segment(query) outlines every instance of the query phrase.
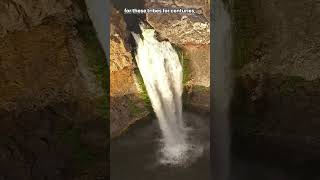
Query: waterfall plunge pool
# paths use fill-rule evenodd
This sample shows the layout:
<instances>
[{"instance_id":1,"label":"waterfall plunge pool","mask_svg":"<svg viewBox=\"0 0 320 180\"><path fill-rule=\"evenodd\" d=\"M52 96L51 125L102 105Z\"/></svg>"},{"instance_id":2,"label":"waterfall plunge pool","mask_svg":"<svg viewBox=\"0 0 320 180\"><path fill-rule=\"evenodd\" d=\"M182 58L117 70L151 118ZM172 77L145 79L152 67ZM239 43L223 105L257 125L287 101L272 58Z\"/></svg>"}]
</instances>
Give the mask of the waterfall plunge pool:
<instances>
[{"instance_id":1,"label":"waterfall plunge pool","mask_svg":"<svg viewBox=\"0 0 320 180\"><path fill-rule=\"evenodd\" d=\"M202 152L201 155L190 158L183 165L177 166L163 164L161 155L163 145L161 131L159 127L157 119L149 120L143 123L142 122L135 125L126 133L111 142L110 155L110 161L111 165L110 172L112 180L174 180L180 180L210 179L210 151L210 137L209 116L202 115L188 112L183 112L183 118L188 129L188 135L190 142L193 142L194 148L198 148Z\"/></svg>"}]
</instances>

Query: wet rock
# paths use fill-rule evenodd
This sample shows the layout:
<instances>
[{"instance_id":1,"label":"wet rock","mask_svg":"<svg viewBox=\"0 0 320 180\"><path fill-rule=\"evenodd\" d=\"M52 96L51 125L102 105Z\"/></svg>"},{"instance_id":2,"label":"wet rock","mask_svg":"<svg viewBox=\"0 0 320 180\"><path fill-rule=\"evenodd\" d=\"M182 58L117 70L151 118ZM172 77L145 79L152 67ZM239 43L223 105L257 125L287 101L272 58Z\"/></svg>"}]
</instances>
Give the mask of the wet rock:
<instances>
[{"instance_id":1,"label":"wet rock","mask_svg":"<svg viewBox=\"0 0 320 180\"><path fill-rule=\"evenodd\" d=\"M289 1L281 1L277 0L267 1L247 1L235 0L235 24L238 32L235 46L237 52L236 57L237 61L241 61L243 66L239 69L239 79L245 88L236 89L236 101L243 103L235 106L248 114L242 119L235 118L238 123L235 127L242 127L241 134L249 134L248 138L254 138L262 143L258 146L265 147L274 147L270 149L278 154L284 155L291 151L295 153L286 156L294 157L298 155L301 160L309 160L313 158L319 158L319 130L319 120L320 91L315 89L319 86L320 70L319 51L320 34L318 32L320 27L319 18L316 18L320 15L319 4L315 1L290 1L290 5L288 6ZM238 113L236 116L241 117Z\"/></svg>"},{"instance_id":2,"label":"wet rock","mask_svg":"<svg viewBox=\"0 0 320 180\"><path fill-rule=\"evenodd\" d=\"M92 38L95 34L85 30L81 34L78 28L81 25L92 26L83 8L80 8L81 0L70 1L66 0L58 1L54 0L44 1L34 1L6 0L0 2L0 87L0 119L1 123L0 134L2 138L0 142L0 153L5 155L0 159L1 169L0 174L9 179L67 179L82 173L84 167L77 167L87 159L88 152L102 152L105 156L106 145L98 147L87 143L78 134L66 133L70 129L84 127L85 122L96 123L100 124L99 128L88 129L88 137L92 137L91 131L105 138L105 123L101 120L107 120L100 111L100 100L105 98L102 88L102 84L98 78L96 66L92 67L91 64L99 60L99 42L85 41L83 35L88 35ZM88 55L88 47L94 45L94 53ZM63 138L75 140L71 143L62 142ZM100 60L105 61L102 55ZM87 150L83 147L89 146ZM101 158L104 155L98 154ZM104 65L99 63L99 67ZM77 24L78 20L82 23Z\"/></svg>"}]
</instances>

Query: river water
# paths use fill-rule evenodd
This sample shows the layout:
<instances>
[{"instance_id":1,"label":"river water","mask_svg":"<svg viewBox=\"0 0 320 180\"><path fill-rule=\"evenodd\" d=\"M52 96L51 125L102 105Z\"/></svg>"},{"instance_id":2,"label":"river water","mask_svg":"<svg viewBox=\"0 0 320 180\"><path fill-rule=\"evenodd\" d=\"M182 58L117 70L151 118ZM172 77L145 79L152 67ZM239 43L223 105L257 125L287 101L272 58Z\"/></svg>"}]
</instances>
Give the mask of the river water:
<instances>
[{"instance_id":1,"label":"river water","mask_svg":"<svg viewBox=\"0 0 320 180\"><path fill-rule=\"evenodd\" d=\"M165 165L160 162L161 156L161 131L156 119L143 120L132 127L124 134L111 142L110 155L110 180L211 180L210 153L209 120L209 116L204 116L188 112L183 114L188 127L192 128L192 134L195 140L199 143L201 147L206 147L201 157L182 166ZM282 160L271 157L266 159L261 152L251 149L248 151L247 147L237 145L236 149L234 149L230 159L230 180L320 180L320 176L316 169L316 165L294 165L288 166L289 162L285 162Z\"/></svg>"},{"instance_id":2,"label":"river water","mask_svg":"<svg viewBox=\"0 0 320 180\"><path fill-rule=\"evenodd\" d=\"M203 150L202 155L196 159L195 159L180 166L172 165L164 165L161 161L161 151L162 137L160 128L156 119L152 120L153 121L148 120L139 123L129 130L127 133L111 142L110 157L110 166L111 180L203 180L210 179L210 157L209 153L210 149L209 124L209 117L192 113L183 113L183 117L186 123L187 127L191 129L190 134Z\"/></svg>"}]
</instances>

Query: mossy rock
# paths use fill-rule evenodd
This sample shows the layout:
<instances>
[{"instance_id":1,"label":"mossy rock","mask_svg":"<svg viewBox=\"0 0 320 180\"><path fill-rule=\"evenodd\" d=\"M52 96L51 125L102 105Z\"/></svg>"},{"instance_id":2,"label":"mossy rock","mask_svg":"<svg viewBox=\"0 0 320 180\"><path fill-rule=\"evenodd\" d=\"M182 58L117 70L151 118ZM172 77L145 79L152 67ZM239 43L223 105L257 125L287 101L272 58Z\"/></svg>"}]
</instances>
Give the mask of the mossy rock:
<instances>
[{"instance_id":1,"label":"mossy rock","mask_svg":"<svg viewBox=\"0 0 320 180\"><path fill-rule=\"evenodd\" d=\"M78 23L77 28L79 32L80 38L83 40L85 48L85 55L86 55L88 59L88 63L90 71L93 72L96 78L97 84L101 85L101 86L103 90L103 96L95 99L96 103L97 109L101 117L101 119L108 120L109 114L109 98L107 94L108 94L109 84L109 70L106 57L102 49L98 39L97 34L91 22L82 22Z\"/></svg>"}]
</instances>

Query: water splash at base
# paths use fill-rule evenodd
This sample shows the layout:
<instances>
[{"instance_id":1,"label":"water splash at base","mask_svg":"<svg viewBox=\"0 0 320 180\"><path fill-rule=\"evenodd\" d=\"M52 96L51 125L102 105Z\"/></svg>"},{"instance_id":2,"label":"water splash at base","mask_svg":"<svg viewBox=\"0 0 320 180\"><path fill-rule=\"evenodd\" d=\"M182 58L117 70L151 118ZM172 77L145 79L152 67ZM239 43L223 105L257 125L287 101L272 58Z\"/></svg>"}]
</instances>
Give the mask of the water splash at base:
<instances>
[{"instance_id":1,"label":"water splash at base","mask_svg":"<svg viewBox=\"0 0 320 180\"><path fill-rule=\"evenodd\" d=\"M132 34L137 44L137 50L135 58L151 101L152 106L157 117L162 133L162 142L160 163L164 164L177 165L185 164L191 157L203 153L198 147L194 147L194 145L190 144L188 137L188 130L186 127L182 117L182 98L183 86L182 82L183 78L183 70L177 53L170 43L166 41L159 42L155 37L155 29L146 28L142 23L141 27L142 37L140 35L133 33Z\"/></svg>"}]
</instances>

